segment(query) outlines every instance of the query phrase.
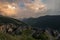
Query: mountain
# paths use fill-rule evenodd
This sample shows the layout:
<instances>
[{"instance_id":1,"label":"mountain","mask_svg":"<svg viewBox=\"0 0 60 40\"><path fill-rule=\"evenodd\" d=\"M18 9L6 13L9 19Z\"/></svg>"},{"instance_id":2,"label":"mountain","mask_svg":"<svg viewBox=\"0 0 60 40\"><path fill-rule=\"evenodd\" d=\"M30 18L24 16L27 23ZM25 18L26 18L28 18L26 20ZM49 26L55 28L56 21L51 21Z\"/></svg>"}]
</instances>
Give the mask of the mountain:
<instances>
[{"instance_id":1,"label":"mountain","mask_svg":"<svg viewBox=\"0 0 60 40\"><path fill-rule=\"evenodd\" d=\"M60 31L60 15L45 15L47 16L42 16L37 18L33 18L23 19L24 22L29 24L34 27L41 28L46 29L44 28L49 28L53 29L58 30Z\"/></svg>"},{"instance_id":2,"label":"mountain","mask_svg":"<svg viewBox=\"0 0 60 40\"><path fill-rule=\"evenodd\" d=\"M12 34L20 34L21 33L20 30L24 30L30 27L29 26L29 25L23 22L16 19L4 16L0 16L0 31Z\"/></svg>"},{"instance_id":3,"label":"mountain","mask_svg":"<svg viewBox=\"0 0 60 40\"><path fill-rule=\"evenodd\" d=\"M0 14L0 40L60 40L60 34L58 30L46 29L37 28L36 26L39 26L37 25L34 27L30 26L30 24L20 21L17 19L12 18L4 16L1 16ZM33 22L35 21L30 21ZM35 18L34 20L36 20Z\"/></svg>"}]
</instances>

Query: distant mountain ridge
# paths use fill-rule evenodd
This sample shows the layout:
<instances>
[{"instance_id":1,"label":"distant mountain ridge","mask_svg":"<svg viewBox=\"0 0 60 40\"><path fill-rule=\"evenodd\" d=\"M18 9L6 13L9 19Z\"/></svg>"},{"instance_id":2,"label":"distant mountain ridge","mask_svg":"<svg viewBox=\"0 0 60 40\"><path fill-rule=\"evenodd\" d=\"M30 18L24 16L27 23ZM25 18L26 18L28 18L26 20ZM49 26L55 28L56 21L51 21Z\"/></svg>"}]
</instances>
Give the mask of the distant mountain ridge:
<instances>
[{"instance_id":1,"label":"distant mountain ridge","mask_svg":"<svg viewBox=\"0 0 60 40\"><path fill-rule=\"evenodd\" d=\"M29 24L34 27L45 28L49 28L53 29L60 30L60 15L45 15L47 16L42 16L37 18L33 18L25 19L23 21Z\"/></svg>"}]
</instances>

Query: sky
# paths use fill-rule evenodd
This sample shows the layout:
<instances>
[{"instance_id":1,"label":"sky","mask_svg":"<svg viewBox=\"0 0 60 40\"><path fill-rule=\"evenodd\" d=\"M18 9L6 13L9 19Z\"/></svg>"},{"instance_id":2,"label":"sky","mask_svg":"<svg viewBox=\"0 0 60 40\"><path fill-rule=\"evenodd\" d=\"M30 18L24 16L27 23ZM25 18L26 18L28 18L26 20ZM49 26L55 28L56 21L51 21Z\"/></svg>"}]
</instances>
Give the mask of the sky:
<instances>
[{"instance_id":1,"label":"sky","mask_svg":"<svg viewBox=\"0 0 60 40\"><path fill-rule=\"evenodd\" d=\"M50 15L60 15L60 7L59 3L60 5L60 0L0 0L0 15L11 17L16 18L30 18L31 17L36 18L41 16Z\"/></svg>"},{"instance_id":2,"label":"sky","mask_svg":"<svg viewBox=\"0 0 60 40\"><path fill-rule=\"evenodd\" d=\"M48 9L47 12L48 10L47 15L60 15L60 0L42 0L44 4L45 3L47 6Z\"/></svg>"}]
</instances>

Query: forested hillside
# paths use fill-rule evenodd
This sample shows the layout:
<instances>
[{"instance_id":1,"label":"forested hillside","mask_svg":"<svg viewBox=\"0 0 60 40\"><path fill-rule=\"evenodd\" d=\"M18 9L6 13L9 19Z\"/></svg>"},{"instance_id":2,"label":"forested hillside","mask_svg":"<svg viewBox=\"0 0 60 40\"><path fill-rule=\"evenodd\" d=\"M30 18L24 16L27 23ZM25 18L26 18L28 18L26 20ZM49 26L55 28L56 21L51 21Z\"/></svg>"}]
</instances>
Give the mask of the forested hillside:
<instances>
[{"instance_id":1,"label":"forested hillside","mask_svg":"<svg viewBox=\"0 0 60 40\"><path fill-rule=\"evenodd\" d=\"M58 30L46 29L37 28L36 26L34 27L30 26L30 24L27 24L23 22L13 18L2 16L0 16L0 40L60 40L60 34Z\"/></svg>"},{"instance_id":2,"label":"forested hillside","mask_svg":"<svg viewBox=\"0 0 60 40\"><path fill-rule=\"evenodd\" d=\"M23 21L29 24L34 27L41 28L45 29L43 28L47 29L46 28L56 29L54 30L59 30L60 32L60 15L53 15L49 16L51 15L45 15L47 16L43 16L36 18L23 19Z\"/></svg>"}]
</instances>

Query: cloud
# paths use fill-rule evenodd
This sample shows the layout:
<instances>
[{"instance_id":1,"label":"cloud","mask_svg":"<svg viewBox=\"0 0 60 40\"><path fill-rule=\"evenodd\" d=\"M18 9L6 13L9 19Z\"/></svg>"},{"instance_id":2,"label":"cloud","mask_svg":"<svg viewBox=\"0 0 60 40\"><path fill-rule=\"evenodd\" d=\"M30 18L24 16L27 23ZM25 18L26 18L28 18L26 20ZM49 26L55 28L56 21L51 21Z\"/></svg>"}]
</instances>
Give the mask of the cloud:
<instances>
[{"instance_id":1,"label":"cloud","mask_svg":"<svg viewBox=\"0 0 60 40\"><path fill-rule=\"evenodd\" d=\"M16 15L18 12L18 7L15 3L11 3L11 4L6 2L4 3L0 2L0 15L7 16L11 17L12 16Z\"/></svg>"},{"instance_id":2,"label":"cloud","mask_svg":"<svg viewBox=\"0 0 60 40\"><path fill-rule=\"evenodd\" d=\"M46 12L47 8L45 4L44 4L39 0L32 0L34 1L30 0L26 1L28 0L15 0L17 1L11 0L0 0L0 6L1 4L0 9L1 10L0 13L2 15L11 17L18 18L25 18L34 17L38 17L44 15L43 13Z\"/></svg>"}]
</instances>

